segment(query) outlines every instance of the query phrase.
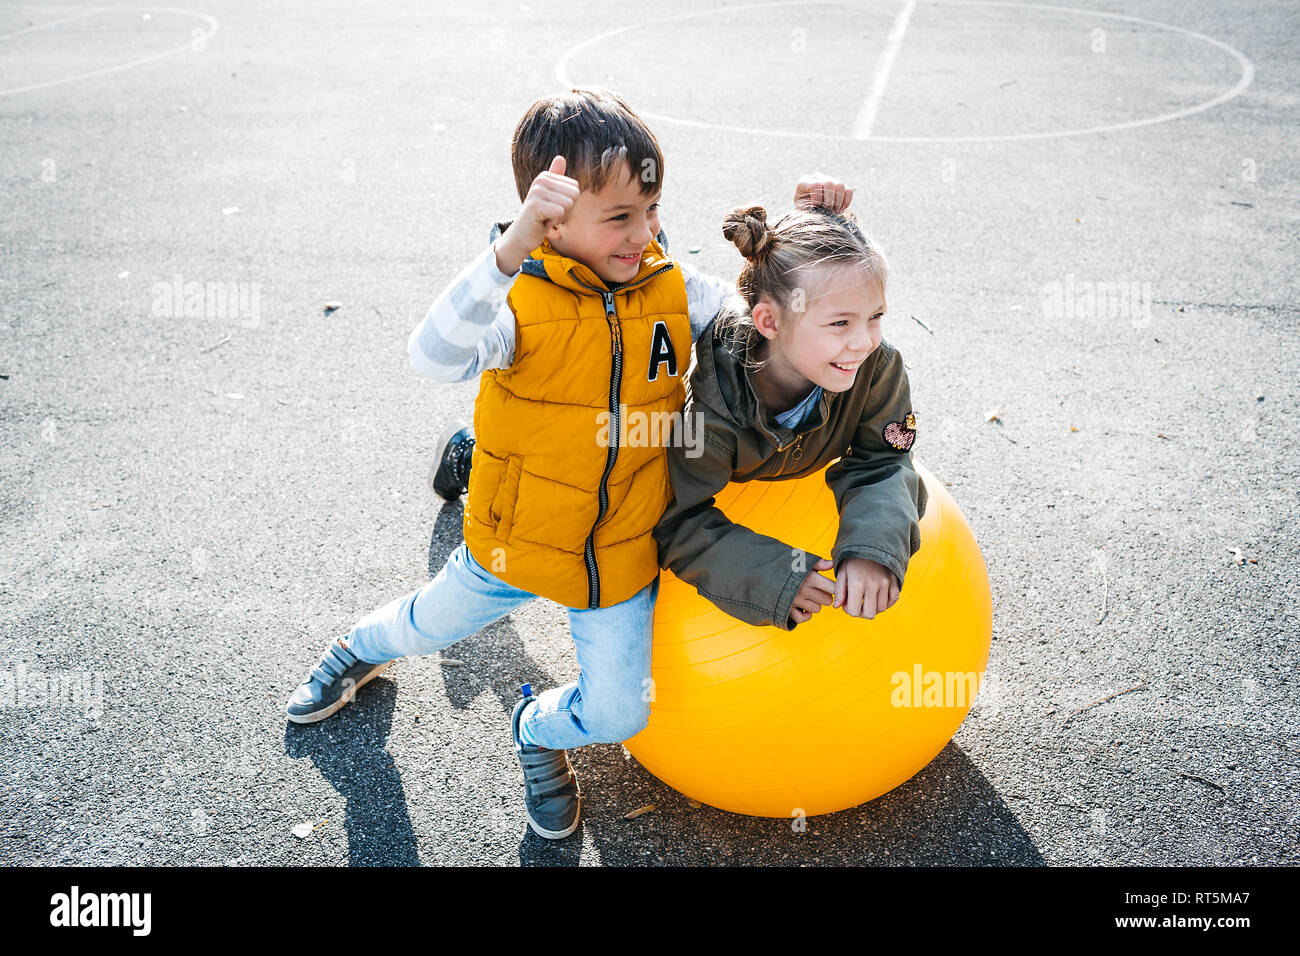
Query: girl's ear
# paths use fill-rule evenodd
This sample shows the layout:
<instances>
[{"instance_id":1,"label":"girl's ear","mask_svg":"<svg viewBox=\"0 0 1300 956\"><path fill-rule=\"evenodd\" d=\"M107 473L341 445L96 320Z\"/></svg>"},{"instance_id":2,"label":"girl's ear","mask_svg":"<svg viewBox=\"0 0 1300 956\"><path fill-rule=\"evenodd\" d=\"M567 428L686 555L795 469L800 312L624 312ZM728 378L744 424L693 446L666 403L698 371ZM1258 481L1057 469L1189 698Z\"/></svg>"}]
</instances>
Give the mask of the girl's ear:
<instances>
[{"instance_id":1,"label":"girl's ear","mask_svg":"<svg viewBox=\"0 0 1300 956\"><path fill-rule=\"evenodd\" d=\"M779 317L774 305L768 299L761 299L750 312L756 330L766 339L773 340L777 338L779 330Z\"/></svg>"}]
</instances>

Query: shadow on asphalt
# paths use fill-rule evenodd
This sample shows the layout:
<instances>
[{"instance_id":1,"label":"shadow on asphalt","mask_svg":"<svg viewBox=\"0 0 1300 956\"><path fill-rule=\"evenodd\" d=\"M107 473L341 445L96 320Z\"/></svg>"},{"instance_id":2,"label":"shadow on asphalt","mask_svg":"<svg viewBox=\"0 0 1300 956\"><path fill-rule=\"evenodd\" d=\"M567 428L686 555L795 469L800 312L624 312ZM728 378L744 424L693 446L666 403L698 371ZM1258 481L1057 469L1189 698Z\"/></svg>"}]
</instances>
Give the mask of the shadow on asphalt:
<instances>
[{"instance_id":1,"label":"shadow on asphalt","mask_svg":"<svg viewBox=\"0 0 1300 956\"><path fill-rule=\"evenodd\" d=\"M1007 803L957 744L950 742L931 763L905 784L861 807L807 819L805 831L795 832L790 821L738 815L709 807L691 808L684 797L662 783L616 746L586 747L573 760L584 790L583 828L568 841L577 844L579 835L595 847L602 865L878 865L1045 866L1045 861ZM566 861L544 841L527 839L520 846L520 861L527 866ZM629 821L622 818L627 810L654 803L656 811Z\"/></svg>"},{"instance_id":2,"label":"shadow on asphalt","mask_svg":"<svg viewBox=\"0 0 1300 956\"><path fill-rule=\"evenodd\" d=\"M348 709L345 747L340 745L324 722L310 725L287 724L284 739L285 753L292 758L310 757L320 774L346 801L344 825L349 847L349 864L356 866L420 866L416 836L407 809L406 796L399 774L386 747L397 693L397 684L381 676L372 680Z\"/></svg>"},{"instance_id":3,"label":"shadow on asphalt","mask_svg":"<svg viewBox=\"0 0 1300 956\"><path fill-rule=\"evenodd\" d=\"M428 552L428 565L430 578L436 576L452 553L462 543L463 523L463 507L460 501L445 503L437 514Z\"/></svg>"}]
</instances>

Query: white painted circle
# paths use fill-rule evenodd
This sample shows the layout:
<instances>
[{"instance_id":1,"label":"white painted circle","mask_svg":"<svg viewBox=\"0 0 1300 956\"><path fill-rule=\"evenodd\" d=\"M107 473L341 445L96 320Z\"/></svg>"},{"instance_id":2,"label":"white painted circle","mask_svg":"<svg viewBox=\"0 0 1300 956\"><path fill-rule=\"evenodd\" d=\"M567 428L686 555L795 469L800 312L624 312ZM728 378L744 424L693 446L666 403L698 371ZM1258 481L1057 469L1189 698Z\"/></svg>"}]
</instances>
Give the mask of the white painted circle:
<instances>
[{"instance_id":1,"label":"white painted circle","mask_svg":"<svg viewBox=\"0 0 1300 956\"><path fill-rule=\"evenodd\" d=\"M694 128L740 133L755 136L777 136L790 138L858 142L897 142L920 143L963 142L995 142L1058 138L1123 130L1173 121L1210 109L1240 95L1254 81L1255 69L1251 61L1235 48L1204 34L1176 26L1132 16L1078 8L1024 3L1007 0L928 0L928 4L947 3L967 7L987 6L1075 14L1139 24L1185 35L1225 51L1237 60L1242 72L1238 82L1231 88L1210 99L1187 108L1131 121L1059 131L997 135L953 136L870 136L863 138L840 134L764 129L680 118L641 109L636 112L645 118ZM751 10L791 7L831 5L830 0L783 0L775 3L751 4L698 11L650 20L608 31L583 41L567 50L555 65L555 76L566 89L577 85L568 74L569 63L576 54L588 47L615 36L649 26Z\"/></svg>"},{"instance_id":2,"label":"white painted circle","mask_svg":"<svg viewBox=\"0 0 1300 956\"><path fill-rule=\"evenodd\" d=\"M86 16L102 13L136 12L152 13L159 12L185 15L197 18L207 24L207 31L198 36L192 36L183 43L163 51L123 63L58 79L0 91L0 96L29 92L132 68L190 49L196 43L205 43L218 31L219 23L215 18L207 14L192 10L167 7L89 7L54 5L3 4L0 9L14 9L84 11ZM11 37L52 27L79 17L71 17L28 28L0 37L0 43Z\"/></svg>"}]
</instances>

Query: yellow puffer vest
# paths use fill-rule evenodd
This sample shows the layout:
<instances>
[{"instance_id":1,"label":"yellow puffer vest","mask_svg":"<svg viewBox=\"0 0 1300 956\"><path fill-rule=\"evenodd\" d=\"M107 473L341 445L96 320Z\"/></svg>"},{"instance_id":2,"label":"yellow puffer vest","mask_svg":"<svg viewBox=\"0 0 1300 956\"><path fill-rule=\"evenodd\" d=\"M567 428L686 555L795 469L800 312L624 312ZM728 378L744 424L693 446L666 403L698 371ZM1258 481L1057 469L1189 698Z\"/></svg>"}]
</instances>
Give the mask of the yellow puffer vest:
<instances>
[{"instance_id":1,"label":"yellow puffer vest","mask_svg":"<svg viewBox=\"0 0 1300 956\"><path fill-rule=\"evenodd\" d=\"M691 337L684 276L656 241L649 243L636 279L611 288L584 264L558 254L546 241L526 260L507 297L516 319L516 343L511 367L483 372L474 414L475 444L464 519L464 538L471 553L481 565L506 583L572 608L610 607L635 595L658 575L657 544L652 532L671 499L666 460L670 415L679 417L684 403L683 379L689 364Z\"/></svg>"}]
</instances>

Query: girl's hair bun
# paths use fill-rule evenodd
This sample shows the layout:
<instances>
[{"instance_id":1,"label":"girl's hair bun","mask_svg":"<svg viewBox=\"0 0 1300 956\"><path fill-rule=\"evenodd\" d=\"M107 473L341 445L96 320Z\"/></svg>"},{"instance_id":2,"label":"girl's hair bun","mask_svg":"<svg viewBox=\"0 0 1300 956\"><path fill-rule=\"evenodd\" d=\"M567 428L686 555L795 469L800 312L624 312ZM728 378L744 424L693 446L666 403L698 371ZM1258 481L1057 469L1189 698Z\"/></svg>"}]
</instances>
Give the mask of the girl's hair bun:
<instances>
[{"instance_id":1,"label":"girl's hair bun","mask_svg":"<svg viewBox=\"0 0 1300 956\"><path fill-rule=\"evenodd\" d=\"M770 245L773 234L767 224L765 210L761 205L735 209L724 218L723 233L724 237L735 244L742 255L748 260L753 261L761 257Z\"/></svg>"}]
</instances>

